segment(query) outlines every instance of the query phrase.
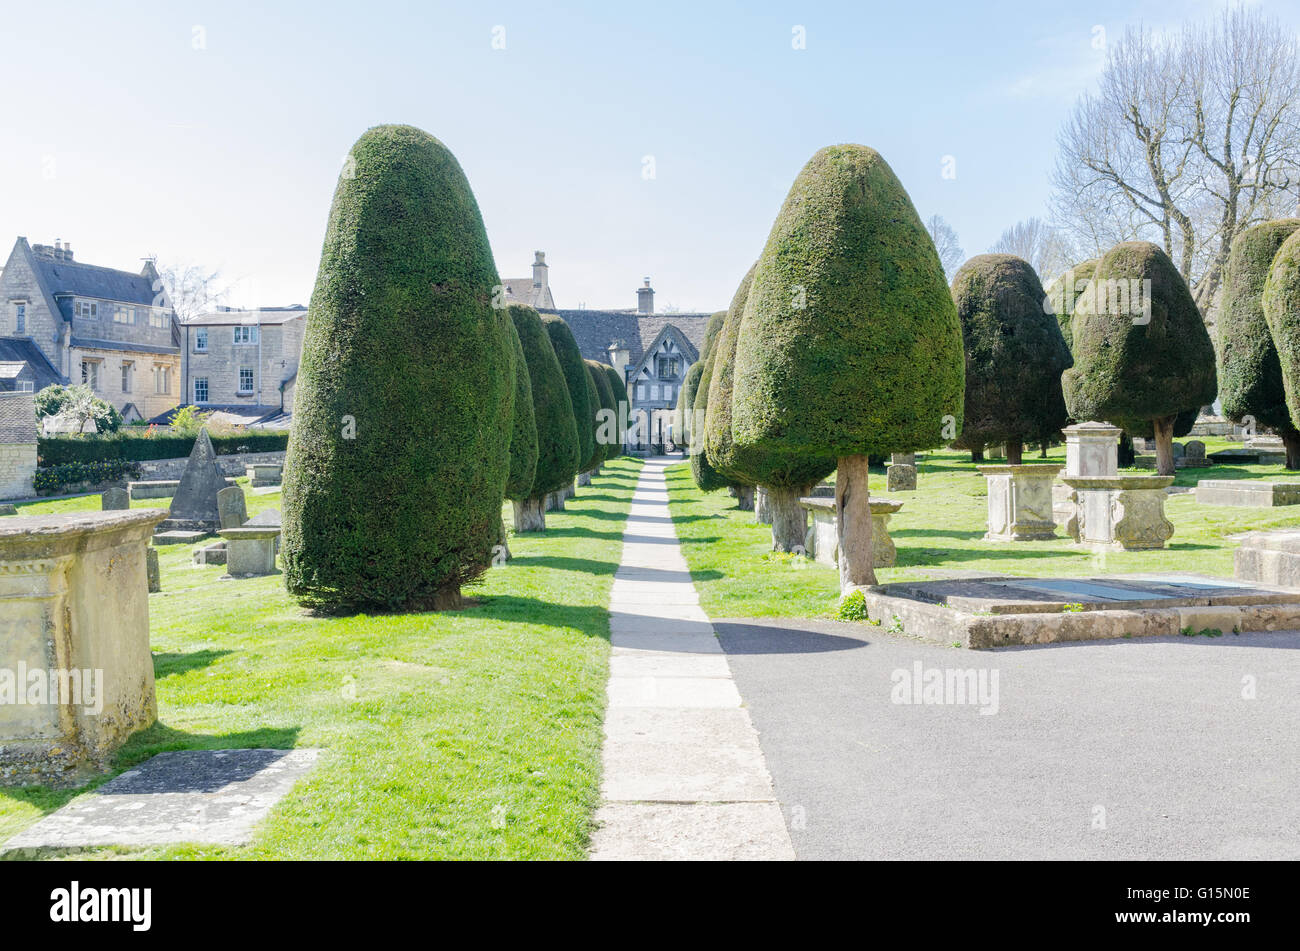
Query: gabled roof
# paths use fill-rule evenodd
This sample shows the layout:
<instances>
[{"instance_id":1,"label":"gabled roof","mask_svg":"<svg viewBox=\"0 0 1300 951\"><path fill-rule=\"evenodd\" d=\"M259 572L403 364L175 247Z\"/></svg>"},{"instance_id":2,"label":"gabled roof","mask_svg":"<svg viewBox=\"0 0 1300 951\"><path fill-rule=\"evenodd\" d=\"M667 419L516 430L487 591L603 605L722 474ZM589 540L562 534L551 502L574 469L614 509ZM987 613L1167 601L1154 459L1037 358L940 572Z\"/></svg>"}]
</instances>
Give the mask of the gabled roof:
<instances>
[{"instance_id":1,"label":"gabled roof","mask_svg":"<svg viewBox=\"0 0 1300 951\"><path fill-rule=\"evenodd\" d=\"M609 364L609 348L612 343L618 342L628 349L630 366L638 365L669 325L675 327L695 352L687 354L691 360L698 360L698 355L703 346L705 331L712 313L689 313L644 315L631 311L556 310L547 312L558 314L567 322L584 357Z\"/></svg>"},{"instance_id":2,"label":"gabled roof","mask_svg":"<svg viewBox=\"0 0 1300 951\"><path fill-rule=\"evenodd\" d=\"M629 364L627 376L630 381L638 376L652 356L657 352L665 338L671 338L676 348L680 350L685 360L684 370L699 359L699 348L688 339L683 331L672 323L664 325L658 334L644 349L640 358Z\"/></svg>"},{"instance_id":3,"label":"gabled roof","mask_svg":"<svg viewBox=\"0 0 1300 951\"><path fill-rule=\"evenodd\" d=\"M186 322L188 326L216 326L269 325L285 324L295 319L305 317L309 310L300 304L287 307L269 307L251 311L245 310L223 310L195 317Z\"/></svg>"},{"instance_id":4,"label":"gabled roof","mask_svg":"<svg viewBox=\"0 0 1300 951\"><path fill-rule=\"evenodd\" d=\"M32 368L34 388L37 392L47 386L64 382L62 376L50 362L39 346L28 337L0 337L0 361L25 363Z\"/></svg>"},{"instance_id":5,"label":"gabled roof","mask_svg":"<svg viewBox=\"0 0 1300 951\"><path fill-rule=\"evenodd\" d=\"M63 259L58 259L33 251L32 262L52 296L74 296L153 306L158 293L153 286L153 279L143 273L135 273Z\"/></svg>"},{"instance_id":6,"label":"gabled roof","mask_svg":"<svg viewBox=\"0 0 1300 951\"><path fill-rule=\"evenodd\" d=\"M532 276L524 278L502 278L501 283L506 289L508 296L512 299L526 304L540 310L554 308L554 301L548 286L535 284Z\"/></svg>"}]
</instances>

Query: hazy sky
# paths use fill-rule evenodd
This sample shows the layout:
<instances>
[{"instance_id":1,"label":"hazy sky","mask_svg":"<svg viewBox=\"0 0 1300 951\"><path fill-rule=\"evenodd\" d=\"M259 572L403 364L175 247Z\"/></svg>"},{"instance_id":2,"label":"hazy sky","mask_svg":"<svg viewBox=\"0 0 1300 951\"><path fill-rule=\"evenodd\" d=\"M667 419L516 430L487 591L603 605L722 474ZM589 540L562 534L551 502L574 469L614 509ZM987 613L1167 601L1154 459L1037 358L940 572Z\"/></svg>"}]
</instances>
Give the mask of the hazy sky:
<instances>
[{"instance_id":1,"label":"hazy sky","mask_svg":"<svg viewBox=\"0 0 1300 951\"><path fill-rule=\"evenodd\" d=\"M923 217L939 212L954 226L968 256L983 251L1016 220L1045 213L1057 130L1077 96L1094 85L1104 56L1096 37L1117 39L1129 23L1165 28L1215 13L1218 2L1015 2L523 3L124 3L62 1L6 6L0 113L0 240L70 241L79 260L136 270L144 256L221 268L241 305L307 303L313 285L331 193L351 143L370 125L395 122L414 124L437 136L456 153L477 196L502 276L527 275L534 248L546 250L558 306L631 307L642 276L652 277L658 308L722 309L762 246L791 181L822 145L853 141L878 148L898 174ZM1292 26L1300 26L1300 2L1258 3ZM941 175L945 155L954 159L955 179ZM793 48L801 26L806 48Z\"/></svg>"}]
</instances>

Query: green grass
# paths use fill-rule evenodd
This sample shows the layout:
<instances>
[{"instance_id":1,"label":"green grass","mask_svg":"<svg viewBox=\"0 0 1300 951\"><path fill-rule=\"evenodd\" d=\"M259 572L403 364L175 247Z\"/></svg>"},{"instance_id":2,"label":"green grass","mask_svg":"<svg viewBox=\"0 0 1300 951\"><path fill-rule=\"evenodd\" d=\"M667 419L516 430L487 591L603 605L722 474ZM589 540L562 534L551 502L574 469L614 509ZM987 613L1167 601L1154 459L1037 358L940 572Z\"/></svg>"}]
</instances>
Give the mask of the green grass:
<instances>
[{"instance_id":1,"label":"green grass","mask_svg":"<svg viewBox=\"0 0 1300 951\"><path fill-rule=\"evenodd\" d=\"M1140 552L1096 552L1074 545L1061 528L1053 541L1010 543L984 542L987 515L986 484L965 453L931 452L918 465L918 490L893 494L904 506L889 522L898 555L896 567L876 570L881 583L928 579L960 571L1027 576L1085 576L1104 574L1173 571L1232 577L1235 536L1248 531L1300 526L1300 507L1252 508L1198 505L1191 493L1171 496L1165 510L1176 532L1164 550ZM704 495L693 485L687 464L670 467L667 474L672 515L705 610L713 617L833 616L838 608L838 571L799 557L771 553L769 526L755 524L752 512L740 512L725 491ZM1300 473L1288 473L1279 464L1179 469L1175 484L1193 486L1200 479L1223 478L1300 479ZM872 470L871 490L884 493L884 470ZM1047 461L1064 463L1064 448L1057 447ZM1025 453L1025 463L1040 462L1037 451Z\"/></svg>"},{"instance_id":2,"label":"green grass","mask_svg":"<svg viewBox=\"0 0 1300 951\"><path fill-rule=\"evenodd\" d=\"M247 848L180 846L126 852L140 858L338 859L342 858L573 859L584 856L597 795L608 658L608 600L639 460L618 459L560 513L548 513L546 534L511 536L512 562L488 572L481 584L465 591L479 603L459 612L325 618L309 616L285 594L280 577L220 582L224 568L191 566L189 545L160 548L163 591L149 597L160 722L128 740L115 761L115 773L166 749L319 747L324 751L314 771L278 805ZM0 789L0 841L86 790ZM80 508L98 508L97 497L32 503L26 511L47 511L77 501ZM248 497L250 513L279 503L279 492ZM86 857L120 857L121 848L85 852ZM141 503L166 507L166 499Z\"/></svg>"}]
</instances>

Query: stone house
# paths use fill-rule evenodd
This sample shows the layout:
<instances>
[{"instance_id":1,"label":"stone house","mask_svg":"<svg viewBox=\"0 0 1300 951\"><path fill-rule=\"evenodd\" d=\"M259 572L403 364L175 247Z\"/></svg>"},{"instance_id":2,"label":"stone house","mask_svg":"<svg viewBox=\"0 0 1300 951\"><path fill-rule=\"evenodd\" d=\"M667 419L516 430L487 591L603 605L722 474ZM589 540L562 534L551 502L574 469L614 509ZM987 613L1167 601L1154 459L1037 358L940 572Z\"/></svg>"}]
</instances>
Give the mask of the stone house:
<instances>
[{"instance_id":1,"label":"stone house","mask_svg":"<svg viewBox=\"0 0 1300 951\"><path fill-rule=\"evenodd\" d=\"M545 252L536 250L531 278L502 278L506 302L527 304L539 310L555 310L555 305L549 285L548 266L545 261Z\"/></svg>"},{"instance_id":2,"label":"stone house","mask_svg":"<svg viewBox=\"0 0 1300 951\"><path fill-rule=\"evenodd\" d=\"M288 307L268 307L253 311L225 309L192 319L181 326L183 365L181 376L186 401L226 422L268 428L286 428L292 412L295 386L306 326L307 308L295 305Z\"/></svg>"},{"instance_id":3,"label":"stone house","mask_svg":"<svg viewBox=\"0 0 1300 951\"><path fill-rule=\"evenodd\" d=\"M37 467L37 428L33 393L9 391L0 393L0 500L34 496L33 478Z\"/></svg>"},{"instance_id":4,"label":"stone house","mask_svg":"<svg viewBox=\"0 0 1300 951\"><path fill-rule=\"evenodd\" d=\"M29 245L25 237L18 237L0 279L0 390L38 390L51 383L86 384L131 420L153 416L177 405L180 365L179 333L175 315L152 259L137 273L77 262L69 244Z\"/></svg>"},{"instance_id":5,"label":"stone house","mask_svg":"<svg viewBox=\"0 0 1300 951\"><path fill-rule=\"evenodd\" d=\"M624 375L630 399L629 428L624 445L631 452L648 452L655 446L674 447L675 405L688 368L699 359L711 313L654 313L654 291L647 277L637 292L637 307L624 310L560 309L535 305L540 310L560 315L567 322L584 357L614 366ZM532 291L542 290L553 305L543 252L538 251L535 258Z\"/></svg>"}]
</instances>

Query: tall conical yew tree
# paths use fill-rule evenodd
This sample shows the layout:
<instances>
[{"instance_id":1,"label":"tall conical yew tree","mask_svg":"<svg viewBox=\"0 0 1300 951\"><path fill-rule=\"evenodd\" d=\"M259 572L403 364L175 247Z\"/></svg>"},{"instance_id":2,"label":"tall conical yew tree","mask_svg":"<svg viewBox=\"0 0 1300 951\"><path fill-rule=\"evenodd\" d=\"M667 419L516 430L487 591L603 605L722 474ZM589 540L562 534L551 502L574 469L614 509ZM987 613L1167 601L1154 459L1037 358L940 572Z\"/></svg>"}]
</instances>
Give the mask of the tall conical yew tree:
<instances>
[{"instance_id":1,"label":"tall conical yew tree","mask_svg":"<svg viewBox=\"0 0 1300 951\"><path fill-rule=\"evenodd\" d=\"M510 465L506 488L506 498L515 501L525 498L530 492L535 478L539 452L538 439L531 379L521 340L512 320L507 323L515 356L515 391L513 425L510 446Z\"/></svg>"},{"instance_id":2,"label":"tall conical yew tree","mask_svg":"<svg viewBox=\"0 0 1300 951\"><path fill-rule=\"evenodd\" d=\"M1088 290L1099 259L1091 259L1075 265L1054 279L1045 289L1044 310L1053 312L1067 347L1073 354L1073 346L1071 321L1079 297Z\"/></svg>"},{"instance_id":3,"label":"tall conical yew tree","mask_svg":"<svg viewBox=\"0 0 1300 951\"><path fill-rule=\"evenodd\" d=\"M1240 423L1250 417L1256 425L1275 429L1285 444L1287 469L1300 468L1300 434L1290 417L1279 354L1264 313L1263 295L1272 263L1283 243L1300 228L1300 218L1267 221L1244 230L1233 239L1224 277L1221 315L1217 327L1219 396L1225 417Z\"/></svg>"},{"instance_id":4,"label":"tall conical yew tree","mask_svg":"<svg viewBox=\"0 0 1300 951\"><path fill-rule=\"evenodd\" d=\"M703 492L712 492L727 487L727 480L709 463L704 443L705 436L703 420L706 418L709 392L716 349L701 357L704 367L698 381L691 410L692 420L690 451L691 472L697 487Z\"/></svg>"},{"instance_id":5,"label":"tall conical yew tree","mask_svg":"<svg viewBox=\"0 0 1300 951\"><path fill-rule=\"evenodd\" d=\"M624 441L627 423L630 413L629 401L625 379L622 373L614 367L604 364L603 368L610 386L615 416L615 441L611 449L611 458L622 456L624 452Z\"/></svg>"},{"instance_id":6,"label":"tall conical yew tree","mask_svg":"<svg viewBox=\"0 0 1300 951\"><path fill-rule=\"evenodd\" d=\"M820 149L799 174L774 225L755 272L742 322L734 372L732 432L738 453L765 452L773 462L752 476L772 490L772 469L829 457L835 460L841 592L874 583L867 457L944 445L960 425L964 385L961 329L935 246L897 177L876 150L854 144Z\"/></svg>"},{"instance_id":7,"label":"tall conical yew tree","mask_svg":"<svg viewBox=\"0 0 1300 951\"><path fill-rule=\"evenodd\" d=\"M1300 231L1296 231L1282 243L1273 259L1264 288L1263 299L1264 315L1278 354L1286 402L1293 426L1300 427Z\"/></svg>"},{"instance_id":8,"label":"tall conical yew tree","mask_svg":"<svg viewBox=\"0 0 1300 951\"><path fill-rule=\"evenodd\" d=\"M972 450L1004 443L1008 465L1021 465L1023 444L1056 433L1069 421L1059 377L1073 362L1056 318L1044 310L1044 290L1032 266L1021 258L1004 254L984 254L968 260L953 277L952 294L962 326L965 356L964 427L953 447Z\"/></svg>"},{"instance_id":9,"label":"tall conical yew tree","mask_svg":"<svg viewBox=\"0 0 1300 951\"><path fill-rule=\"evenodd\" d=\"M545 529L545 496L570 484L578 465L579 443L577 427L567 384L550 338L537 311L525 304L512 304L507 309L519 338L529 378L537 436L538 455L532 484L526 495L514 501L515 532L541 531Z\"/></svg>"},{"instance_id":10,"label":"tall conical yew tree","mask_svg":"<svg viewBox=\"0 0 1300 951\"><path fill-rule=\"evenodd\" d=\"M755 486L738 463L731 431L734 366L741 322L757 263L745 275L731 302L720 334L715 345L715 359L710 381L706 411L704 449L712 466L735 488L740 510L752 510L754 506Z\"/></svg>"},{"instance_id":11,"label":"tall conical yew tree","mask_svg":"<svg viewBox=\"0 0 1300 951\"><path fill-rule=\"evenodd\" d=\"M681 446L689 452L691 437L691 412L699 382L704 370L704 360L698 360L688 368L678 394L676 421L677 439Z\"/></svg>"},{"instance_id":12,"label":"tall conical yew tree","mask_svg":"<svg viewBox=\"0 0 1300 951\"><path fill-rule=\"evenodd\" d=\"M579 467L578 485L589 485L592 473L599 467L603 459L604 448L597 439L597 435L599 424L598 415L601 408L601 402L594 378L590 367L584 358L583 364L589 409L589 415L587 419L587 427L591 434L592 453ZM583 423L579 419L579 426Z\"/></svg>"},{"instance_id":13,"label":"tall conical yew tree","mask_svg":"<svg viewBox=\"0 0 1300 951\"><path fill-rule=\"evenodd\" d=\"M610 417L618 411L614 403L614 395L604 370L607 365L595 360L585 359L598 397L599 405L596 416L597 421L595 439L600 452L596 468L614 456L616 447L614 443L614 428L610 424Z\"/></svg>"},{"instance_id":14,"label":"tall conical yew tree","mask_svg":"<svg viewBox=\"0 0 1300 951\"><path fill-rule=\"evenodd\" d=\"M501 528L500 512L508 475L515 389L514 350L505 313L490 307L492 289L499 281L479 210L464 174L452 153L431 135L409 126L378 126L364 133L350 151L349 173L337 182L308 317L286 462L282 550L286 587L302 600L331 610L444 608L458 605L460 587L485 571Z\"/></svg>"},{"instance_id":15,"label":"tall conical yew tree","mask_svg":"<svg viewBox=\"0 0 1300 951\"><path fill-rule=\"evenodd\" d=\"M590 380L579 348L566 322L558 315L542 315L543 324L549 336L566 381L574 414L579 440L579 454L578 463L567 484L557 491L557 501L562 501L558 494L567 494L572 491L572 476L585 469L586 465L592 456L594 447L594 427L592 423L595 411Z\"/></svg>"},{"instance_id":16,"label":"tall conical yew tree","mask_svg":"<svg viewBox=\"0 0 1300 951\"><path fill-rule=\"evenodd\" d=\"M1157 471L1163 475L1174 475L1172 443L1177 416L1213 402L1216 390L1215 356L1205 325L1183 278L1164 251L1150 242L1121 242L1100 258L1090 289L1078 299L1072 321L1075 365L1061 377L1069 415L1079 421L1109 421L1132 432L1134 422L1150 420L1157 446Z\"/></svg>"}]
</instances>

